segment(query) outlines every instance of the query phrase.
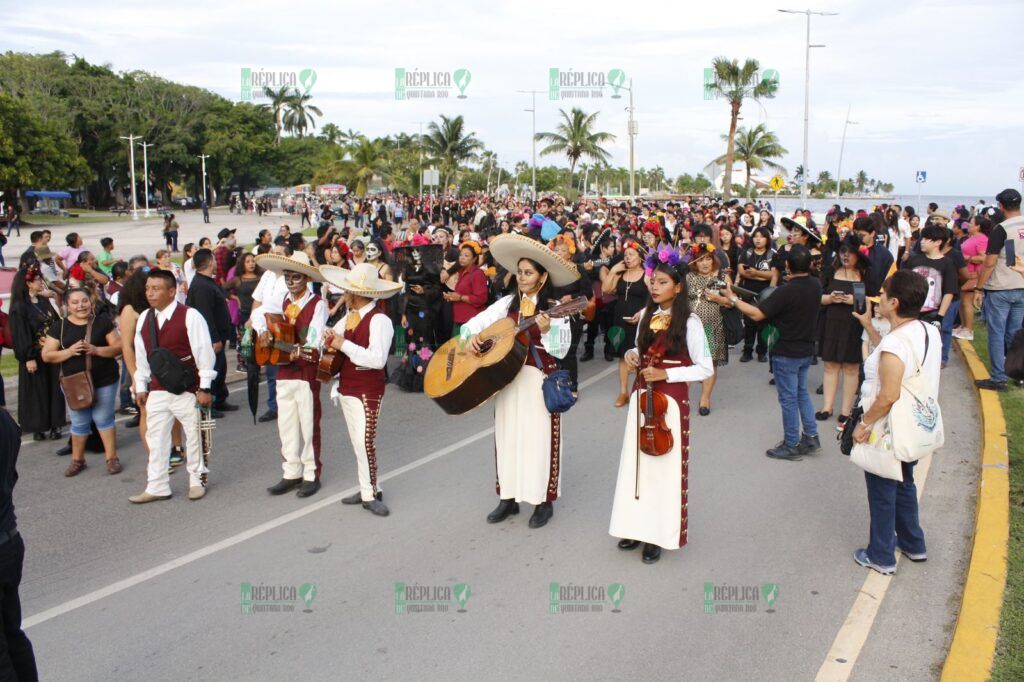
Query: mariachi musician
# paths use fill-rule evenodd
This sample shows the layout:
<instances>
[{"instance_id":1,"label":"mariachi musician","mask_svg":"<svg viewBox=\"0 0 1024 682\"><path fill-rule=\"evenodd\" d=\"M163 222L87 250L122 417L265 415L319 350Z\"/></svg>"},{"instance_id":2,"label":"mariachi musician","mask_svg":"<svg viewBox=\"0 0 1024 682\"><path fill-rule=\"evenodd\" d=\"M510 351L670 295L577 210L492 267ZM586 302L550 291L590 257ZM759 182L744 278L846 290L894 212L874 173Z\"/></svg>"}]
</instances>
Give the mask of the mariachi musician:
<instances>
[{"instance_id":1,"label":"mariachi musician","mask_svg":"<svg viewBox=\"0 0 1024 682\"><path fill-rule=\"evenodd\" d=\"M295 349L290 352L288 364L279 364L277 376L278 430L281 442L283 476L279 482L267 489L271 495L280 495L298 487L297 497L310 497L321 488L320 477L322 472L320 426L321 419L320 384L317 374L318 365L316 361L322 334L327 325L328 310L324 301L310 290L309 283L323 281L320 273L304 252L295 252L291 255L265 254L257 257L257 262L262 268L280 275L286 284L288 292L281 303L282 315L286 323L295 327ZM269 314L257 313L250 318L253 332L259 336L259 343L266 345L272 341L268 323ZM302 352L302 348L314 350L312 359Z\"/></svg>"},{"instance_id":2,"label":"mariachi musician","mask_svg":"<svg viewBox=\"0 0 1024 682\"><path fill-rule=\"evenodd\" d=\"M688 511L689 407L687 382L704 380L712 375L714 369L702 323L690 310L686 291L685 266L680 263L678 253L664 249L649 257L646 266L653 271L648 300L641 314L635 348L627 351L624 360L638 375L630 401L614 499L609 534L621 539L617 548L625 551L634 550L643 542L642 562L650 564L659 560L662 548L677 549L686 544ZM659 424L671 432L671 439L662 451L652 453L638 432L647 423L637 410L647 387L666 398L664 412L653 420L664 420Z\"/></svg>"},{"instance_id":3,"label":"mariachi musician","mask_svg":"<svg viewBox=\"0 0 1024 682\"><path fill-rule=\"evenodd\" d=\"M341 500L343 504L359 505L378 516L387 516L389 512L377 482L377 462L375 444L376 430L386 383L386 366L394 331L390 317L384 311L380 302L398 293L403 284L382 279L373 264L364 262L348 270L333 266L321 266L321 271L327 282L345 292L347 315L324 333L324 348L339 351L342 355L338 383L332 390L332 399L339 403L346 422L351 444L357 460L359 491Z\"/></svg>"},{"instance_id":4,"label":"mariachi musician","mask_svg":"<svg viewBox=\"0 0 1024 682\"><path fill-rule=\"evenodd\" d=\"M508 234L494 237L489 244L490 252L499 265L516 274L517 292L503 297L462 325L463 333L468 333L470 347L475 353L481 350L480 332L506 316L516 322L536 314L536 322L525 333L528 339L527 360L515 379L496 395L495 405L496 488L500 503L487 517L489 523L498 523L519 512L519 502L527 502L536 506L528 524L532 529L544 526L553 516L553 502L560 495L562 439L561 414L547 412L542 387L545 377L557 368L557 358L564 357L570 345L571 335L567 318L552 319L543 313L551 306L555 286L566 286L580 277L576 267L556 254L542 243L524 235Z\"/></svg>"}]
</instances>

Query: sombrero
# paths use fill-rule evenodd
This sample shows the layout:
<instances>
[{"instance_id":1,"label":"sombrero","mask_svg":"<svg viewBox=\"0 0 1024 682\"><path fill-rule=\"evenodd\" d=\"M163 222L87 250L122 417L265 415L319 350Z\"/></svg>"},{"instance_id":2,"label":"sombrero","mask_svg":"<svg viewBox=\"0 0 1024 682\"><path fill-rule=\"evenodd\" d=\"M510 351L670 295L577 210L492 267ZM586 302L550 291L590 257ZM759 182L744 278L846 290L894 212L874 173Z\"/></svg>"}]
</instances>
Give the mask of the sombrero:
<instances>
[{"instance_id":1,"label":"sombrero","mask_svg":"<svg viewBox=\"0 0 1024 682\"><path fill-rule=\"evenodd\" d=\"M524 235L514 234L503 234L490 239L489 249L493 258L508 271L515 272L519 261L524 257L539 263L548 273L553 286L565 286L579 279L580 275L575 265L563 259L542 243Z\"/></svg>"},{"instance_id":2,"label":"sombrero","mask_svg":"<svg viewBox=\"0 0 1024 682\"><path fill-rule=\"evenodd\" d=\"M317 267L312 264L304 252L298 251L289 256L274 254L264 254L256 257L256 262L261 267L280 275L287 271L295 272L304 275L317 282L322 281L322 277Z\"/></svg>"},{"instance_id":3,"label":"sombrero","mask_svg":"<svg viewBox=\"0 0 1024 682\"><path fill-rule=\"evenodd\" d=\"M330 265L320 265L320 271L324 280L330 284L343 290L366 298L377 299L383 299L388 298L399 292L403 287L402 283L388 281L380 278L374 265L365 262L357 265L350 270Z\"/></svg>"},{"instance_id":4,"label":"sombrero","mask_svg":"<svg viewBox=\"0 0 1024 682\"><path fill-rule=\"evenodd\" d=\"M805 232L813 239L821 243L822 238L815 228L808 226L806 217L801 215L794 218L782 217L781 222L788 230L799 229Z\"/></svg>"}]
</instances>

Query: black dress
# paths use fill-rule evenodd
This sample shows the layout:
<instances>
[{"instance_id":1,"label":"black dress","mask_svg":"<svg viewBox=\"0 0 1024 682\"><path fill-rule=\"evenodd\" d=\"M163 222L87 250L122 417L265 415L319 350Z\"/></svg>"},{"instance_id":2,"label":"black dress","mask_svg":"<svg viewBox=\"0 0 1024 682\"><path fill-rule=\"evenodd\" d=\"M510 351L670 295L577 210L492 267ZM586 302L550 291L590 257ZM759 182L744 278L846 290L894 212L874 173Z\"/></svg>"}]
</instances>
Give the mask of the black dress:
<instances>
[{"instance_id":1,"label":"black dress","mask_svg":"<svg viewBox=\"0 0 1024 682\"><path fill-rule=\"evenodd\" d=\"M19 362L18 415L23 433L43 433L54 429L59 430L66 424L65 400L59 386L59 365L44 363L41 358L42 342L51 323L60 318L47 299L40 297L36 303L16 303L11 307L10 318L15 356ZM35 373L29 373L25 364L33 359L39 367Z\"/></svg>"},{"instance_id":2,"label":"black dress","mask_svg":"<svg viewBox=\"0 0 1024 682\"><path fill-rule=\"evenodd\" d=\"M428 362L438 344L436 333L441 300L441 286L437 272L421 266L419 269L411 268L405 274L407 296L405 304L405 347L401 363L394 371L391 378L400 389L410 392L423 392L423 373ZM423 294L414 293L409 287L417 284L423 288Z\"/></svg>"},{"instance_id":3,"label":"black dress","mask_svg":"<svg viewBox=\"0 0 1024 682\"><path fill-rule=\"evenodd\" d=\"M627 281L624 277L620 277L616 287L616 303L612 330L609 334L614 346L616 327L622 329L625 334L615 350L616 357L622 358L627 351L635 347L635 341L638 325L628 323L624 318L632 317L646 306L649 293L643 275L638 279L634 282Z\"/></svg>"},{"instance_id":4,"label":"black dress","mask_svg":"<svg viewBox=\"0 0 1024 682\"><path fill-rule=\"evenodd\" d=\"M820 355L825 362L859 364L862 360L862 327L852 314L855 306L848 304L832 303L822 307L824 318ZM827 294L838 290L844 294L853 294L852 281L833 279L825 284L822 291Z\"/></svg>"}]
</instances>

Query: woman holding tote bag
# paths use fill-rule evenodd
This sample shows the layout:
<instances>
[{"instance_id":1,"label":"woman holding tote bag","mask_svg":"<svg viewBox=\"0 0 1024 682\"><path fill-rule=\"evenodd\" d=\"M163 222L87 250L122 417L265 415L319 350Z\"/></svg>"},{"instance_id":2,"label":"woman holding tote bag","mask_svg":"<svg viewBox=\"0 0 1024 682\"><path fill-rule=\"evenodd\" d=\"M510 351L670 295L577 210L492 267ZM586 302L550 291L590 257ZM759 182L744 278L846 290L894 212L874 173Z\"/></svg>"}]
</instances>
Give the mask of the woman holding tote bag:
<instances>
[{"instance_id":1,"label":"woman holding tote bag","mask_svg":"<svg viewBox=\"0 0 1024 682\"><path fill-rule=\"evenodd\" d=\"M870 516L870 538L868 546L853 552L858 564L887 575L895 573L897 549L914 562L926 560L924 533L919 522L917 492L913 477L915 462L942 445L942 423L937 401L940 372L941 341L938 329L917 319L928 292L928 281L912 271L900 270L883 284L879 302L880 314L890 322L891 330L880 342L864 363L865 380L861 388L863 415L853 432L854 447L850 458L865 470Z\"/></svg>"}]
</instances>

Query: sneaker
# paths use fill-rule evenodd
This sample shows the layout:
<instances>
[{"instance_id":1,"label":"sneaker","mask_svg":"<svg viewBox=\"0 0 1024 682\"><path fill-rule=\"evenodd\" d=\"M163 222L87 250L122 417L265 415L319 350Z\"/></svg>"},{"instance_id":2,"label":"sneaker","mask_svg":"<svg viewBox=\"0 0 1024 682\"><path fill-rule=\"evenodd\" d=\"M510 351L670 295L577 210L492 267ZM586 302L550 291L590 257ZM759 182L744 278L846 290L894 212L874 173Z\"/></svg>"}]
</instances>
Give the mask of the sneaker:
<instances>
[{"instance_id":1,"label":"sneaker","mask_svg":"<svg viewBox=\"0 0 1024 682\"><path fill-rule=\"evenodd\" d=\"M976 387L980 389L985 389L999 391L1001 392L1006 390L1007 386L1007 381L996 381L990 378L977 380L975 382Z\"/></svg>"},{"instance_id":2,"label":"sneaker","mask_svg":"<svg viewBox=\"0 0 1024 682\"><path fill-rule=\"evenodd\" d=\"M926 553L913 553L909 552L898 546L897 547L898 551L904 555L908 559L913 562L924 562L928 559Z\"/></svg>"},{"instance_id":3,"label":"sneaker","mask_svg":"<svg viewBox=\"0 0 1024 682\"><path fill-rule=\"evenodd\" d=\"M744 363L751 362L753 359L753 354L751 350L745 350L742 352L739 362Z\"/></svg>"},{"instance_id":4,"label":"sneaker","mask_svg":"<svg viewBox=\"0 0 1024 682\"><path fill-rule=\"evenodd\" d=\"M862 548L856 550L853 555L855 562L864 567L872 569L884 575L893 575L896 570L896 566L881 566L872 562L868 557L866 549Z\"/></svg>"},{"instance_id":5,"label":"sneaker","mask_svg":"<svg viewBox=\"0 0 1024 682\"><path fill-rule=\"evenodd\" d=\"M173 447L170 457L170 466L175 467L180 466L185 460L182 447Z\"/></svg>"},{"instance_id":6,"label":"sneaker","mask_svg":"<svg viewBox=\"0 0 1024 682\"><path fill-rule=\"evenodd\" d=\"M952 334L955 338L973 341L974 337L973 330L965 328L959 328L961 329L954 330Z\"/></svg>"},{"instance_id":7,"label":"sneaker","mask_svg":"<svg viewBox=\"0 0 1024 682\"><path fill-rule=\"evenodd\" d=\"M760 363L764 363L768 362L768 358L766 354L762 353L757 355L757 361Z\"/></svg>"},{"instance_id":8,"label":"sneaker","mask_svg":"<svg viewBox=\"0 0 1024 682\"><path fill-rule=\"evenodd\" d=\"M821 447L819 435L809 436L804 434L801 438L796 447L796 449L800 455L817 454L821 452Z\"/></svg>"},{"instance_id":9,"label":"sneaker","mask_svg":"<svg viewBox=\"0 0 1024 682\"><path fill-rule=\"evenodd\" d=\"M793 461L800 461L802 458L798 450L798 446L789 446L784 441L779 443L773 448L766 451L766 456L776 459L781 459Z\"/></svg>"},{"instance_id":10,"label":"sneaker","mask_svg":"<svg viewBox=\"0 0 1024 682\"><path fill-rule=\"evenodd\" d=\"M138 414L138 408L133 405L124 405L119 410L120 415L133 416Z\"/></svg>"}]
</instances>

